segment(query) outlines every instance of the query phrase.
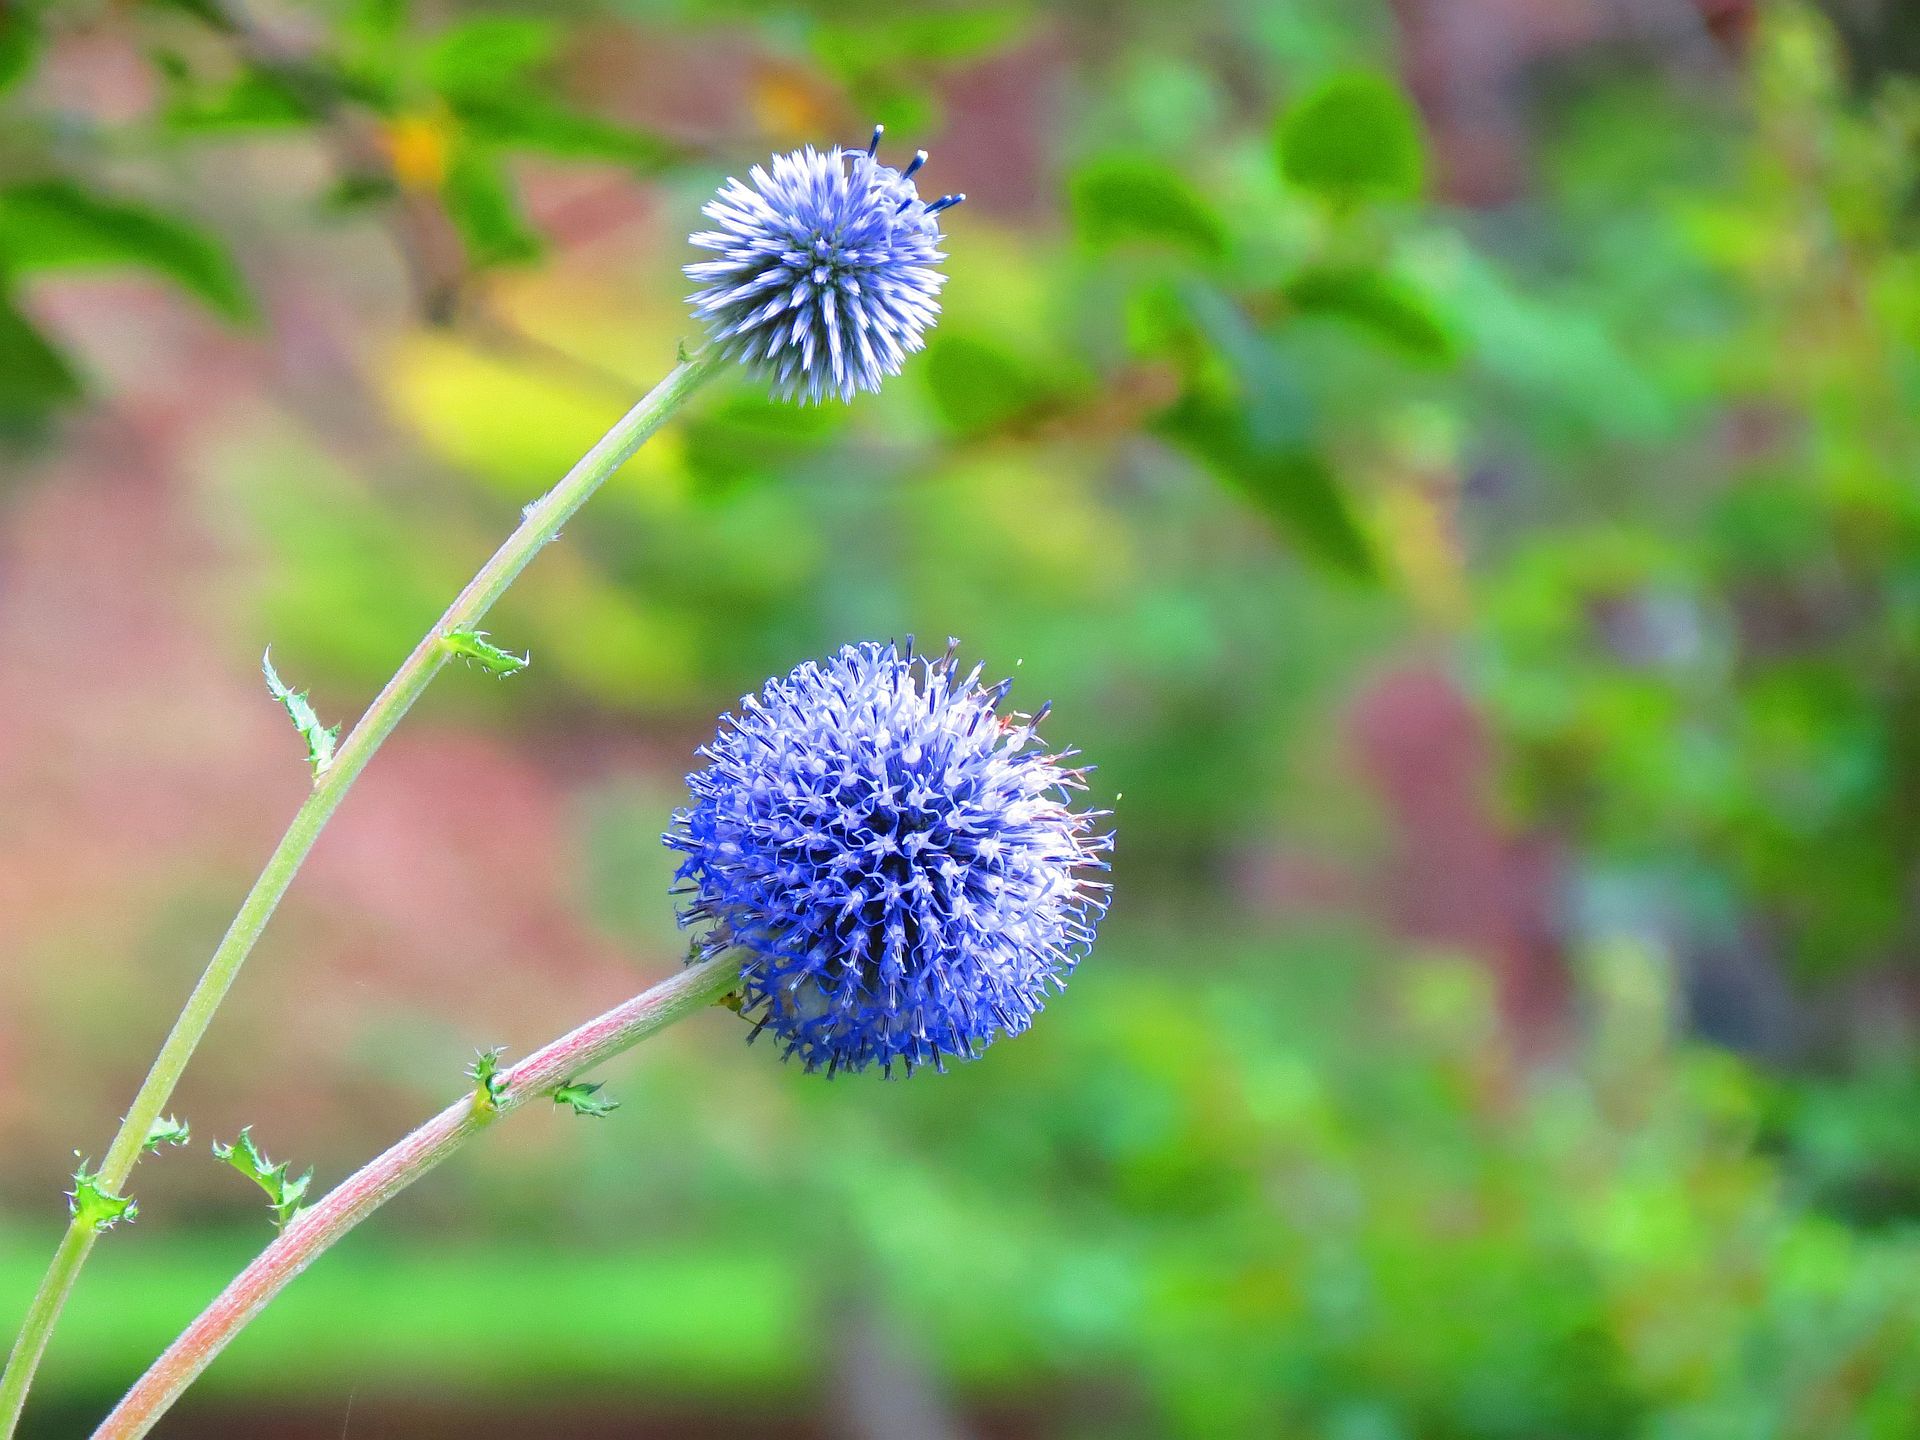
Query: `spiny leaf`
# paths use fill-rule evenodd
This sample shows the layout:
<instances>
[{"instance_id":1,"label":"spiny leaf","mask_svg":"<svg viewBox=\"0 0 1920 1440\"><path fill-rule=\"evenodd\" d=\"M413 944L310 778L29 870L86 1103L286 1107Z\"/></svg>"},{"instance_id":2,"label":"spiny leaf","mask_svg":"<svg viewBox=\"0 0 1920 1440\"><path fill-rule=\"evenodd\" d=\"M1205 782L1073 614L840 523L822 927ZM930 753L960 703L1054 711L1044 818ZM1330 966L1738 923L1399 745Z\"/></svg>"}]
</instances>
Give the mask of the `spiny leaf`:
<instances>
[{"instance_id":1,"label":"spiny leaf","mask_svg":"<svg viewBox=\"0 0 1920 1440\"><path fill-rule=\"evenodd\" d=\"M314 1173L311 1167L302 1175L289 1179L287 1162L273 1163L253 1144L250 1126L243 1129L232 1146L214 1142L211 1148L215 1158L229 1165L253 1181L267 1194L277 1228L284 1228L299 1212L300 1204L310 1185Z\"/></svg>"},{"instance_id":2,"label":"spiny leaf","mask_svg":"<svg viewBox=\"0 0 1920 1440\"><path fill-rule=\"evenodd\" d=\"M138 1204L133 1199L107 1191L98 1184L98 1172L89 1172L83 1159L73 1175L74 1189L67 1193L71 1214L96 1232L108 1229L123 1220L131 1223L137 1218Z\"/></svg>"},{"instance_id":3,"label":"spiny leaf","mask_svg":"<svg viewBox=\"0 0 1920 1440\"><path fill-rule=\"evenodd\" d=\"M190 1141L190 1123L171 1116L160 1116L152 1122L143 1145L148 1152L156 1154L163 1145L184 1146Z\"/></svg>"},{"instance_id":4,"label":"spiny leaf","mask_svg":"<svg viewBox=\"0 0 1920 1440\"><path fill-rule=\"evenodd\" d=\"M271 694L282 704L307 746L309 763L316 780L332 762L340 730L340 726L326 727L321 723L309 702L306 691L294 691L281 680L271 665L270 649L263 655L262 668Z\"/></svg>"},{"instance_id":5,"label":"spiny leaf","mask_svg":"<svg viewBox=\"0 0 1920 1440\"><path fill-rule=\"evenodd\" d=\"M570 1107L576 1115L599 1118L604 1117L619 1107L620 1102L610 1097L596 1098L597 1094L602 1088L602 1082L587 1082L575 1080L558 1087L553 1094L554 1103Z\"/></svg>"},{"instance_id":6,"label":"spiny leaf","mask_svg":"<svg viewBox=\"0 0 1920 1440\"><path fill-rule=\"evenodd\" d=\"M500 678L517 673L530 665L530 652L516 655L493 644L487 638L488 632L469 628L459 628L442 637L441 644L451 654L471 664L477 664L488 673Z\"/></svg>"},{"instance_id":7,"label":"spiny leaf","mask_svg":"<svg viewBox=\"0 0 1920 1440\"><path fill-rule=\"evenodd\" d=\"M475 1110L487 1116L495 1113L504 1092L506 1077L499 1069L499 1060L505 1049L501 1046L476 1052L476 1059L465 1073L475 1084L474 1102Z\"/></svg>"}]
</instances>

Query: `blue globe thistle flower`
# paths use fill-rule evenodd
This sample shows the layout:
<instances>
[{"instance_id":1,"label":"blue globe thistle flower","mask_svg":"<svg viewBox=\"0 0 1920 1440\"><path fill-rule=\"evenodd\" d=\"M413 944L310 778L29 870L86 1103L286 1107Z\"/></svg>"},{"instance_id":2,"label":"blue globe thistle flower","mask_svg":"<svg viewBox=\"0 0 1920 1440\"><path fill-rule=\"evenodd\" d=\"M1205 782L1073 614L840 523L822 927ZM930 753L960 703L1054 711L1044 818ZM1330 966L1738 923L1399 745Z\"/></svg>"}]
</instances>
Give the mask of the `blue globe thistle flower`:
<instances>
[{"instance_id":1,"label":"blue globe thistle flower","mask_svg":"<svg viewBox=\"0 0 1920 1440\"><path fill-rule=\"evenodd\" d=\"M923 203L913 178L928 157L923 150L901 171L876 160L883 127L876 126L866 151L806 147L751 169L752 187L732 177L702 210L721 227L693 234L690 243L720 256L684 267L688 277L705 285L690 301L720 351L769 380L777 397L818 403L831 393L849 401L857 390L877 390L884 376L898 374L907 354L923 348L925 331L935 323L942 285L939 214L966 197L956 194Z\"/></svg>"},{"instance_id":2,"label":"blue globe thistle flower","mask_svg":"<svg viewBox=\"0 0 1920 1440\"><path fill-rule=\"evenodd\" d=\"M824 663L808 662L749 697L700 752L708 766L688 778L694 804L676 813L665 843L687 855L678 872L682 924L708 927L695 958L742 948L742 1011L810 1070L906 1069L976 1056L997 1034L1022 1032L1090 946L1108 889L1088 872L1102 870L1112 837L1093 828L1105 812L1075 812L1068 804L1086 773L1038 745L1036 717L998 713L1012 682L983 687L978 666L962 677L950 649L938 660L914 656L910 644L846 646Z\"/></svg>"}]
</instances>

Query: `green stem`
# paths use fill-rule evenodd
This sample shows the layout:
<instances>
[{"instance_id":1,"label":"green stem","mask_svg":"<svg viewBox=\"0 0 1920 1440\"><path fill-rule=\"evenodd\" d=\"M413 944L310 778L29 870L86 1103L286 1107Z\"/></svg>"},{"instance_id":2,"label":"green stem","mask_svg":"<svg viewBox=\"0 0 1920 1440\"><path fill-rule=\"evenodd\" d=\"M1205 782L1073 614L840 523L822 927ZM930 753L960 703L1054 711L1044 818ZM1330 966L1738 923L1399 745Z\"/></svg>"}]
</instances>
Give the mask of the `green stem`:
<instances>
[{"instance_id":1,"label":"green stem","mask_svg":"<svg viewBox=\"0 0 1920 1440\"><path fill-rule=\"evenodd\" d=\"M419 1179L495 1120L579 1077L584 1071L724 996L737 982L741 962L737 953L692 966L556 1040L505 1073L492 1109L482 1109L470 1093L378 1156L290 1222L282 1232L167 1348L96 1430L94 1440L134 1440L148 1431L224 1348L296 1276L377 1208Z\"/></svg>"},{"instance_id":2,"label":"green stem","mask_svg":"<svg viewBox=\"0 0 1920 1440\"><path fill-rule=\"evenodd\" d=\"M525 509L521 524L477 573L395 673L323 771L245 899L159 1052L99 1167L98 1183L104 1191L119 1192L138 1159L153 1122L160 1115L217 1009L327 821L370 759L449 658L443 638L480 620L542 547L555 538L563 525L721 363L708 350L683 361L624 416L549 492ZM61 1310L95 1239L95 1231L74 1217L33 1300L0 1382L0 1440L13 1436L33 1376Z\"/></svg>"}]
</instances>

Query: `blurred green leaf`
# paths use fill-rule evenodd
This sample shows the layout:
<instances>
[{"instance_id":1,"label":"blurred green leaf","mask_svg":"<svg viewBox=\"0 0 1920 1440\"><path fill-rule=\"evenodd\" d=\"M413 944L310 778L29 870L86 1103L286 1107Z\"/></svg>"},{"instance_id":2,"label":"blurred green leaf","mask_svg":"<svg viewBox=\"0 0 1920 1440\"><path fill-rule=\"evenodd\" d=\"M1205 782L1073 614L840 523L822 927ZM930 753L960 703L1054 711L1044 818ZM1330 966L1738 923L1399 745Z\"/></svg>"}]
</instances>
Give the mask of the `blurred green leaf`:
<instances>
[{"instance_id":1,"label":"blurred green leaf","mask_svg":"<svg viewBox=\"0 0 1920 1440\"><path fill-rule=\"evenodd\" d=\"M409 0L353 0L346 6L341 24L343 33L366 45L376 47L390 47L397 41L406 27L410 9Z\"/></svg>"},{"instance_id":2,"label":"blurred green leaf","mask_svg":"<svg viewBox=\"0 0 1920 1440\"><path fill-rule=\"evenodd\" d=\"M514 87L527 78L527 73L551 61L559 46L561 31L554 21L523 16L481 16L452 25L428 46L423 61L423 75L430 86L445 96L487 95Z\"/></svg>"},{"instance_id":3,"label":"blurred green leaf","mask_svg":"<svg viewBox=\"0 0 1920 1440\"><path fill-rule=\"evenodd\" d=\"M1283 290L1287 301L1302 315L1334 318L1369 332L1372 336L1418 361L1442 366L1456 357L1456 341L1452 332L1417 289L1389 273L1367 267L1326 265L1307 268L1294 277Z\"/></svg>"},{"instance_id":4,"label":"blurred green leaf","mask_svg":"<svg viewBox=\"0 0 1920 1440\"><path fill-rule=\"evenodd\" d=\"M1071 205L1079 233L1096 246L1111 246L1138 240L1163 244L1210 259L1218 257L1225 249L1225 236L1219 220L1199 195L1176 172L1149 160L1127 156L1114 156L1092 162L1072 178Z\"/></svg>"},{"instance_id":5,"label":"blurred green leaf","mask_svg":"<svg viewBox=\"0 0 1920 1440\"><path fill-rule=\"evenodd\" d=\"M154 8L172 10L186 15L222 32L231 33L237 28L232 17L218 0L143 0Z\"/></svg>"},{"instance_id":6,"label":"blurred green leaf","mask_svg":"<svg viewBox=\"0 0 1920 1440\"><path fill-rule=\"evenodd\" d=\"M552 97L553 82L537 73L550 64L559 50L563 31L552 20L487 15L456 25L440 36L428 50L424 67L427 82L446 102L472 137L500 146L532 149L561 157L604 161L652 171L678 157L679 148L654 133L570 108Z\"/></svg>"},{"instance_id":7,"label":"blurred green leaf","mask_svg":"<svg viewBox=\"0 0 1920 1440\"><path fill-rule=\"evenodd\" d=\"M1348 73L1323 81L1282 115L1275 134L1281 170L1289 182L1337 202L1417 199L1423 189L1425 164L1419 120L1410 103L1392 81L1374 73Z\"/></svg>"},{"instance_id":8,"label":"blurred green leaf","mask_svg":"<svg viewBox=\"0 0 1920 1440\"><path fill-rule=\"evenodd\" d=\"M923 378L937 414L949 429L964 437L991 432L1036 409L1049 397L1045 380L1015 350L974 334L937 329L932 338L922 365Z\"/></svg>"},{"instance_id":9,"label":"blurred green leaf","mask_svg":"<svg viewBox=\"0 0 1920 1440\"><path fill-rule=\"evenodd\" d=\"M921 13L905 8L845 21L829 20L814 26L811 35L812 48L821 61L840 69L896 69L914 63L963 61L1002 48L1017 40L1030 23L1030 13L1015 6L943 8L937 13Z\"/></svg>"},{"instance_id":10,"label":"blurred green leaf","mask_svg":"<svg viewBox=\"0 0 1920 1440\"><path fill-rule=\"evenodd\" d=\"M168 91L161 112L161 121L167 129L186 134L236 132L293 127L315 123L325 111L319 99L320 91L333 85L322 77L248 67L230 79L209 86L198 81L184 65L163 66Z\"/></svg>"},{"instance_id":11,"label":"blurred green leaf","mask_svg":"<svg viewBox=\"0 0 1920 1440\"><path fill-rule=\"evenodd\" d=\"M200 229L141 205L105 198L64 180L50 179L13 184L0 191L0 265L14 272L54 268L133 265L161 273L229 319L250 319L254 308L236 267L221 247Z\"/></svg>"},{"instance_id":12,"label":"blurred green leaf","mask_svg":"<svg viewBox=\"0 0 1920 1440\"><path fill-rule=\"evenodd\" d=\"M0 93L3 93L30 73L38 59L44 42L44 31L40 16L40 5L29 0L0 7Z\"/></svg>"},{"instance_id":13,"label":"blurred green leaf","mask_svg":"<svg viewBox=\"0 0 1920 1440\"><path fill-rule=\"evenodd\" d=\"M1156 428L1164 436L1209 466L1218 476L1258 508L1308 555L1341 573L1360 579L1376 579L1378 568L1374 549L1330 467L1316 452L1305 448L1260 444L1243 413L1232 406L1190 395L1159 418Z\"/></svg>"},{"instance_id":14,"label":"blurred green leaf","mask_svg":"<svg viewBox=\"0 0 1920 1440\"><path fill-rule=\"evenodd\" d=\"M845 412L841 407L787 405L752 390L735 390L716 402L694 408L681 423L685 462L691 476L708 488L718 490L780 470L817 445L841 426Z\"/></svg>"},{"instance_id":15,"label":"blurred green leaf","mask_svg":"<svg viewBox=\"0 0 1920 1440\"><path fill-rule=\"evenodd\" d=\"M346 216L389 203L398 197L401 189L390 176L363 173L343 175L323 194L319 202L322 209L335 216Z\"/></svg>"},{"instance_id":16,"label":"blurred green leaf","mask_svg":"<svg viewBox=\"0 0 1920 1440\"><path fill-rule=\"evenodd\" d=\"M20 439L32 434L53 411L80 397L83 383L63 355L17 310L4 292L0 292L0 434Z\"/></svg>"},{"instance_id":17,"label":"blurred green leaf","mask_svg":"<svg viewBox=\"0 0 1920 1440\"><path fill-rule=\"evenodd\" d=\"M500 156L477 145L460 146L449 168L441 191L448 213L468 247L471 259L478 265L525 263L538 258L545 245L523 216L519 195Z\"/></svg>"},{"instance_id":18,"label":"blurred green leaf","mask_svg":"<svg viewBox=\"0 0 1920 1440\"><path fill-rule=\"evenodd\" d=\"M1250 319L1232 298L1216 287L1189 277L1174 287L1189 319L1228 367L1241 398L1238 412L1254 445L1273 450L1311 449L1315 415L1313 402L1293 363Z\"/></svg>"},{"instance_id":19,"label":"blurred green leaf","mask_svg":"<svg viewBox=\"0 0 1920 1440\"><path fill-rule=\"evenodd\" d=\"M622 164L646 173L659 170L680 156L681 148L657 134L571 109L534 96L502 92L457 97L449 102L464 126L475 136L501 146L531 149L558 157Z\"/></svg>"}]
</instances>

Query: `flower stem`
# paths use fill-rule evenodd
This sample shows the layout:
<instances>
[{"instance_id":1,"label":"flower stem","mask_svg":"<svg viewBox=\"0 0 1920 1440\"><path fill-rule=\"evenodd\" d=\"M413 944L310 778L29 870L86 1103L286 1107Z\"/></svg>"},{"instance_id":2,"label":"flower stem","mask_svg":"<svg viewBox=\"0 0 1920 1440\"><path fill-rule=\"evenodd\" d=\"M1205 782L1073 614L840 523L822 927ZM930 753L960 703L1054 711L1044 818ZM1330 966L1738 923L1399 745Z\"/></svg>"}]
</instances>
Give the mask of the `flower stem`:
<instances>
[{"instance_id":1,"label":"flower stem","mask_svg":"<svg viewBox=\"0 0 1920 1440\"><path fill-rule=\"evenodd\" d=\"M164 1043L99 1167L97 1184L109 1193L121 1189L137 1161L152 1124L161 1112L216 1011L319 834L365 765L449 658L442 640L456 630L474 626L559 529L722 362L710 349L683 361L635 406L545 495L525 509L521 524L482 567L390 679L324 770L249 892ZM95 1231L76 1215L65 1234L29 1310L0 1381L0 1440L13 1436L30 1382L61 1310L95 1239Z\"/></svg>"},{"instance_id":2,"label":"flower stem","mask_svg":"<svg viewBox=\"0 0 1920 1440\"><path fill-rule=\"evenodd\" d=\"M689 968L555 1040L506 1073L491 1114L467 1095L377 1157L297 1217L167 1348L96 1430L94 1440L132 1440L146 1433L221 1351L293 1278L382 1204L418 1180L496 1118L577 1078L582 1072L723 996L737 981L741 962L736 952Z\"/></svg>"}]
</instances>

